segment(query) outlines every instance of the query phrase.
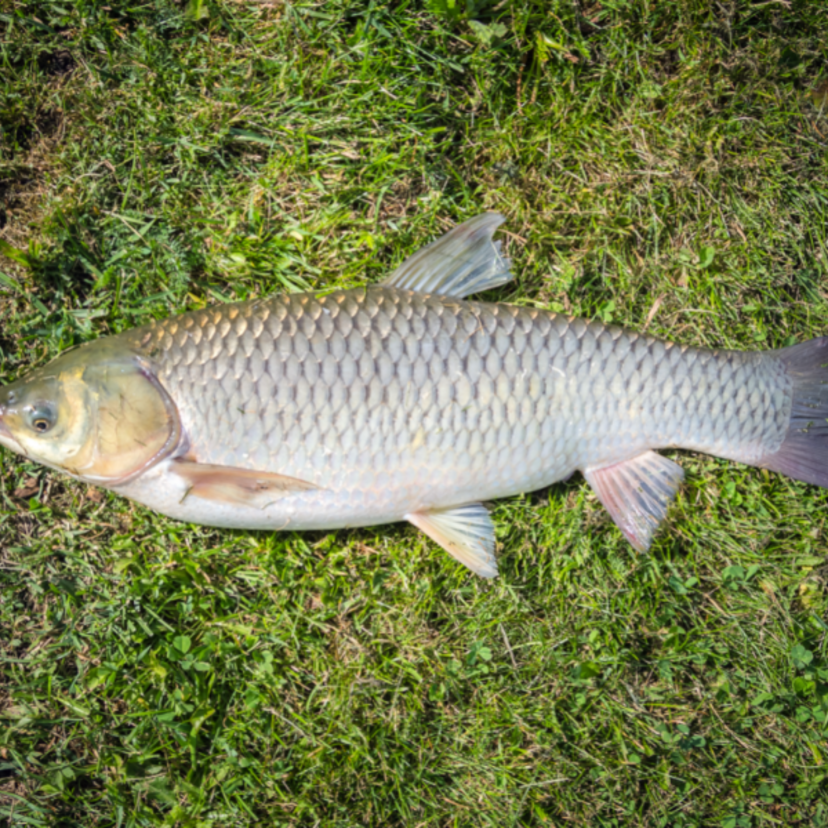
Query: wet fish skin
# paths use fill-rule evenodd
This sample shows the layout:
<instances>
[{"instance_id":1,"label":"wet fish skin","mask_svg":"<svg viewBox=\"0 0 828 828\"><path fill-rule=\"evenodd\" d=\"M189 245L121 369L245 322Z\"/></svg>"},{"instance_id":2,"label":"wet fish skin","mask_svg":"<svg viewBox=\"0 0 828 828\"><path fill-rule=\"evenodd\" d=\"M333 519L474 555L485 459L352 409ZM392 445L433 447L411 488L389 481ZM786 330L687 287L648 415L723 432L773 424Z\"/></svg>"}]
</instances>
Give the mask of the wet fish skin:
<instances>
[{"instance_id":1,"label":"wet fish skin","mask_svg":"<svg viewBox=\"0 0 828 828\"><path fill-rule=\"evenodd\" d=\"M518 306L465 301L383 287L334 292L324 297L302 294L211 308L168 319L124 335L124 343L156 365L158 379L176 402L190 448L200 462L266 470L317 483L321 487L275 509L227 517L227 525L287 526L298 529L367 525L398 520L409 512L502 497L539 488L585 468L611 466L649 449L679 446L751 463L782 445L790 412L788 385L779 361L760 353L719 352L684 348L618 328Z\"/></svg>"},{"instance_id":2,"label":"wet fish skin","mask_svg":"<svg viewBox=\"0 0 828 828\"><path fill-rule=\"evenodd\" d=\"M464 300L467 295L508 281L508 266L491 236L503 217L487 213L461 225L402 264L383 285L331 293L281 296L189 312L86 345L0 390L0 442L15 451L110 488L175 518L235 528L331 529L408 519L479 575L495 575L493 526L481 502L543 487L580 470L634 547L646 549L681 481L681 467L652 450L677 446L772 469L828 487L828 337L779 351L739 352L688 348L615 327L529 308Z\"/></svg>"}]
</instances>

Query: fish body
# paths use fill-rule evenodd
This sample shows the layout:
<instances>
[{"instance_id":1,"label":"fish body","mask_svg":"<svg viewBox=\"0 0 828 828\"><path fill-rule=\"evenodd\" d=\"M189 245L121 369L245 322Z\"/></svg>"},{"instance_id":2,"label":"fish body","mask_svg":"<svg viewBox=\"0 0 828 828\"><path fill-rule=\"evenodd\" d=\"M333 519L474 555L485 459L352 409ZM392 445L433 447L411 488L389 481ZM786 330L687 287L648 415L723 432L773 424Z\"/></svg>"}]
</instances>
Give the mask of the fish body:
<instances>
[{"instance_id":1,"label":"fish body","mask_svg":"<svg viewBox=\"0 0 828 828\"><path fill-rule=\"evenodd\" d=\"M409 520L480 575L495 575L493 530L481 502L537 489L582 471L633 546L646 548L682 478L681 468L652 450L679 447L778 470L827 486L828 339L774 352L717 351L684 347L619 328L535 309L465 300L464 295L508 280L507 264L490 237L502 218L488 213L462 225L403 264L383 285L315 295L308 293L272 297L185 313L85 345L0 392L0 443L182 520L225 527L267 529L333 529ZM20 436L44 405L56 410L96 409L95 447L68 460L57 450L39 451L55 424L34 440ZM94 403L55 401L68 385L83 386L87 372L98 365Z\"/></svg>"},{"instance_id":2,"label":"fish body","mask_svg":"<svg viewBox=\"0 0 828 828\"><path fill-rule=\"evenodd\" d=\"M532 309L424 295L388 286L335 292L323 297L299 294L187 313L123 335L123 344L154 364L159 382L176 402L188 450L199 462L281 473L317 486L266 507L209 504L207 522L199 511L206 501L156 493L167 466L117 488L125 494L181 519L245 528L328 529L400 521L408 513L509 496L547 486L580 470L617 464L650 449L680 446L749 462L759 460L766 445L781 445L790 412L781 364L758 354L688 350L619 329Z\"/></svg>"}]
</instances>

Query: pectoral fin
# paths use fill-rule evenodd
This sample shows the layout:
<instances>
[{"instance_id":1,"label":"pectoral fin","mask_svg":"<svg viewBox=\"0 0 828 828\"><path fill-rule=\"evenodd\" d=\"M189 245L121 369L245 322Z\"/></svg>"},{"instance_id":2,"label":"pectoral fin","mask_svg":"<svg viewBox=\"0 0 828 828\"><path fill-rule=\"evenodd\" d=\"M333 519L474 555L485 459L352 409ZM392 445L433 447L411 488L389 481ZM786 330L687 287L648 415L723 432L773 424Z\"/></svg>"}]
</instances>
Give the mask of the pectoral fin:
<instances>
[{"instance_id":1,"label":"pectoral fin","mask_svg":"<svg viewBox=\"0 0 828 828\"><path fill-rule=\"evenodd\" d=\"M497 576L497 565L494 555L494 528L488 513L484 506L478 503L451 509L412 513L405 516L408 521L415 525L456 559L475 573L483 577L490 578Z\"/></svg>"},{"instance_id":2,"label":"pectoral fin","mask_svg":"<svg viewBox=\"0 0 828 828\"><path fill-rule=\"evenodd\" d=\"M292 477L271 473L218 465L200 463L184 459L179 459L172 462L171 471L184 479L189 487L183 498L191 496L228 504L263 508L276 500L288 495L317 488L314 484Z\"/></svg>"},{"instance_id":3,"label":"pectoral fin","mask_svg":"<svg viewBox=\"0 0 828 828\"><path fill-rule=\"evenodd\" d=\"M633 546L639 551L646 551L659 524L664 517L669 503L675 495L684 476L683 470L674 462L652 451L647 451L634 458L608 467L585 470L584 475L615 522Z\"/></svg>"}]
</instances>

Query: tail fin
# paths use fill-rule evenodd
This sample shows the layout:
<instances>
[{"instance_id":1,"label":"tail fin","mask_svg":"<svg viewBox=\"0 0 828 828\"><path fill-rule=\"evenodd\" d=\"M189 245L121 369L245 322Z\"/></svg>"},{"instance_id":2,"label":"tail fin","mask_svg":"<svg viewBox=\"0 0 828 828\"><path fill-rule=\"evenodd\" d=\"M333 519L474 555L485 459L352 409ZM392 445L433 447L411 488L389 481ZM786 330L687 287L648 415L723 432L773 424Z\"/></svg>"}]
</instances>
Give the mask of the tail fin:
<instances>
[{"instance_id":1,"label":"tail fin","mask_svg":"<svg viewBox=\"0 0 828 828\"><path fill-rule=\"evenodd\" d=\"M792 385L793 398L789 428L780 448L773 454L764 457L759 465L803 481L828 488L828 337L821 337L778 351L776 355L784 365Z\"/></svg>"}]
</instances>

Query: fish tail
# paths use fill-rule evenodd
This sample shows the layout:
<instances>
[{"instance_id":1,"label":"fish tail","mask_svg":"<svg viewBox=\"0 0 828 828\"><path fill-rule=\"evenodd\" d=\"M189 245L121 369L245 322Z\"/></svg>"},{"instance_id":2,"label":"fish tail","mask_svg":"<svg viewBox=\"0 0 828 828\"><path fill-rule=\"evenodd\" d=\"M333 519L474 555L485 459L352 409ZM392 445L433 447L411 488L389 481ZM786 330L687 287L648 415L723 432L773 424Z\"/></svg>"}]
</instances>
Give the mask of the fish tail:
<instances>
[{"instance_id":1,"label":"fish tail","mask_svg":"<svg viewBox=\"0 0 828 828\"><path fill-rule=\"evenodd\" d=\"M778 450L763 457L758 465L806 482L828 488L828 337L820 337L773 353L785 366L787 376L791 382L792 400L788 430Z\"/></svg>"}]
</instances>

